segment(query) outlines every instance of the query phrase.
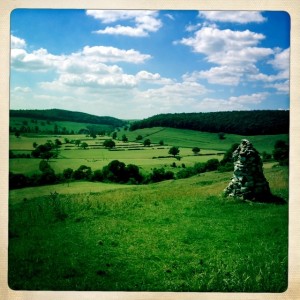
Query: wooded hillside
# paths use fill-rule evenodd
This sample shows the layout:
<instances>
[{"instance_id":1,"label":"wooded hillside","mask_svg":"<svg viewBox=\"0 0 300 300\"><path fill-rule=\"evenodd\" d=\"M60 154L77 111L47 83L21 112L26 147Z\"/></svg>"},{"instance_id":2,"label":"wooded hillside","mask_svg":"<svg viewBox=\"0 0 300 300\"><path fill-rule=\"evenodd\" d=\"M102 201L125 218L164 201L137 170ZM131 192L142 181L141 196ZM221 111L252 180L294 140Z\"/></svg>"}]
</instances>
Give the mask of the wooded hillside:
<instances>
[{"instance_id":1,"label":"wooded hillside","mask_svg":"<svg viewBox=\"0 0 300 300\"><path fill-rule=\"evenodd\" d=\"M153 127L168 127L184 129L189 129L216 133L220 132L244 135L254 135L277 134L289 133L289 111L262 110L260 111L241 111L221 112L199 113L188 113L160 114L135 122L131 126L131 130Z\"/></svg>"},{"instance_id":2,"label":"wooded hillside","mask_svg":"<svg viewBox=\"0 0 300 300\"><path fill-rule=\"evenodd\" d=\"M99 116L91 115L86 113L69 111L68 110L54 109L48 109L46 110L10 110L10 117L19 117L39 119L43 120L60 121L67 121L83 123L102 124L111 125L114 127L118 127L122 126L126 123L119 119L107 116Z\"/></svg>"}]
</instances>

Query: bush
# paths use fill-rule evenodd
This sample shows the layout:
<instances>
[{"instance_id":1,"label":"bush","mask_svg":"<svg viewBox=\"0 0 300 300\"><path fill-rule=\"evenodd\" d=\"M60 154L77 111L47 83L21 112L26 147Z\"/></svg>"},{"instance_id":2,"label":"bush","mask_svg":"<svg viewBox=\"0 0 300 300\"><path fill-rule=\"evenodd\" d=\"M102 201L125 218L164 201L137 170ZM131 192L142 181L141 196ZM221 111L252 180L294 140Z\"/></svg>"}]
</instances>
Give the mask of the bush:
<instances>
[{"instance_id":1,"label":"bush","mask_svg":"<svg viewBox=\"0 0 300 300\"><path fill-rule=\"evenodd\" d=\"M154 169L151 175L150 176L150 181L153 182L158 182L171 179L174 179L174 173L170 171L165 171L165 169L163 168L158 168L160 169L155 168Z\"/></svg>"},{"instance_id":2,"label":"bush","mask_svg":"<svg viewBox=\"0 0 300 300\"><path fill-rule=\"evenodd\" d=\"M217 159L211 159L207 161L205 165L205 170L208 171L212 171L217 170L220 164L219 160Z\"/></svg>"},{"instance_id":3,"label":"bush","mask_svg":"<svg viewBox=\"0 0 300 300\"><path fill-rule=\"evenodd\" d=\"M176 176L178 180L179 179L188 178L197 174L195 168L191 167L186 167L188 168L185 168L179 171Z\"/></svg>"}]
</instances>

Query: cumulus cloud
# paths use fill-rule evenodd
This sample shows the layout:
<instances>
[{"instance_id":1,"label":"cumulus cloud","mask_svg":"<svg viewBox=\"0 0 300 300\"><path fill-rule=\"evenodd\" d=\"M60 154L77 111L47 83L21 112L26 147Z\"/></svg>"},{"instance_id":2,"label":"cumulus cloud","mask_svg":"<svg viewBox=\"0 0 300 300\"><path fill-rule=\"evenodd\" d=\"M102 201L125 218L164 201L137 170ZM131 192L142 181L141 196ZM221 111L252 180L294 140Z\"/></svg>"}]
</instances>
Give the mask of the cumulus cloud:
<instances>
[{"instance_id":1,"label":"cumulus cloud","mask_svg":"<svg viewBox=\"0 0 300 300\"><path fill-rule=\"evenodd\" d=\"M218 111L239 110L250 110L252 107L252 105L258 104L262 102L267 98L268 94L268 93L264 92L262 93L256 93L249 95L232 96L227 99L217 98L206 98L201 101L198 106L202 111Z\"/></svg>"},{"instance_id":2,"label":"cumulus cloud","mask_svg":"<svg viewBox=\"0 0 300 300\"><path fill-rule=\"evenodd\" d=\"M255 23L261 23L266 21L266 18L262 16L262 12L252 11L200 11L198 16L214 22L225 22L236 23L245 24L254 22Z\"/></svg>"},{"instance_id":3,"label":"cumulus cloud","mask_svg":"<svg viewBox=\"0 0 300 300\"><path fill-rule=\"evenodd\" d=\"M266 62L271 65L274 69L276 73L270 75L262 73L252 74L248 74L248 79L252 81L261 81L267 83L264 87L270 88L274 88L280 93L289 93L289 81L290 73L289 75L290 57L290 49L288 48L281 51L275 53L274 58Z\"/></svg>"},{"instance_id":4,"label":"cumulus cloud","mask_svg":"<svg viewBox=\"0 0 300 300\"><path fill-rule=\"evenodd\" d=\"M86 13L87 15L99 20L104 24L114 23L118 21L128 21L135 24L132 26L116 24L115 26L109 26L94 32L100 34L122 35L134 37L143 37L148 36L150 32L154 32L158 31L162 27L162 23L160 19L158 19L158 11L140 10L87 10Z\"/></svg>"},{"instance_id":5,"label":"cumulus cloud","mask_svg":"<svg viewBox=\"0 0 300 300\"><path fill-rule=\"evenodd\" d=\"M26 43L24 39L19 38L13 35L11 35L11 49L21 49L26 47Z\"/></svg>"},{"instance_id":6,"label":"cumulus cloud","mask_svg":"<svg viewBox=\"0 0 300 300\"><path fill-rule=\"evenodd\" d=\"M184 38L178 43L191 47L194 52L206 55L205 56L205 60L216 65L208 70L204 70L196 73L193 77L204 78L210 83L216 84L237 86L243 78L244 79L249 75L258 73L256 65L258 61L265 59L274 54L274 50L269 48L258 47L258 45L265 37L264 35L247 30L243 31L235 31L228 29L223 30L215 27L210 27L206 26L196 31L192 37Z\"/></svg>"}]
</instances>

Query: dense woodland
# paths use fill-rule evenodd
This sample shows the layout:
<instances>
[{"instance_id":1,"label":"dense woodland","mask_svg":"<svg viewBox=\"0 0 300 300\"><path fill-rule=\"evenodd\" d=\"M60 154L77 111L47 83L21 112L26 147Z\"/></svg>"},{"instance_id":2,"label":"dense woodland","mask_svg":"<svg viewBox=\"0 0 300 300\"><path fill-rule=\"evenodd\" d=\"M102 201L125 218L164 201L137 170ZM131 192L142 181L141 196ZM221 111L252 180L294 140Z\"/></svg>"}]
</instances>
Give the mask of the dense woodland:
<instances>
[{"instance_id":1,"label":"dense woodland","mask_svg":"<svg viewBox=\"0 0 300 300\"><path fill-rule=\"evenodd\" d=\"M190 113L160 114L135 122L131 126L131 130L153 127L169 127L183 129L199 130L200 131L217 133L220 132L244 135L255 135L278 134L282 134L289 133L289 111L267 110L255 111L241 111L221 112L199 113Z\"/></svg>"},{"instance_id":2,"label":"dense woodland","mask_svg":"<svg viewBox=\"0 0 300 300\"><path fill-rule=\"evenodd\" d=\"M116 118L107 116L99 116L91 115L86 113L69 111L68 110L54 109L49 109L45 110L10 110L10 117L20 117L38 119L56 121L66 121L84 123L101 124L110 125L114 127L119 127L123 126L126 122Z\"/></svg>"}]
</instances>

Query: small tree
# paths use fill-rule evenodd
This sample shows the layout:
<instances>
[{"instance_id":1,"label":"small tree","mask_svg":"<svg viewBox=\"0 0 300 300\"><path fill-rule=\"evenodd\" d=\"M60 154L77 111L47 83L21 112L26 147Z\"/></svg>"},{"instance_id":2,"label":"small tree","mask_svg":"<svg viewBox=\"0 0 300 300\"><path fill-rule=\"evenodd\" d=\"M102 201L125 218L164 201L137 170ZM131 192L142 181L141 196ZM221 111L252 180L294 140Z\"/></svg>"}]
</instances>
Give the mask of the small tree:
<instances>
[{"instance_id":1,"label":"small tree","mask_svg":"<svg viewBox=\"0 0 300 300\"><path fill-rule=\"evenodd\" d=\"M124 142L128 142L128 139L124 133L122 136L122 141Z\"/></svg>"},{"instance_id":2,"label":"small tree","mask_svg":"<svg viewBox=\"0 0 300 300\"><path fill-rule=\"evenodd\" d=\"M159 143L160 146L163 146L164 145L164 141L162 140L160 140Z\"/></svg>"},{"instance_id":3,"label":"small tree","mask_svg":"<svg viewBox=\"0 0 300 300\"><path fill-rule=\"evenodd\" d=\"M88 149L88 144L86 142L82 142L84 143L81 143L80 147L85 150L87 147Z\"/></svg>"},{"instance_id":4,"label":"small tree","mask_svg":"<svg viewBox=\"0 0 300 300\"><path fill-rule=\"evenodd\" d=\"M104 141L103 144L104 147L107 148L111 149L115 147L115 143L112 139L108 139Z\"/></svg>"},{"instance_id":5,"label":"small tree","mask_svg":"<svg viewBox=\"0 0 300 300\"><path fill-rule=\"evenodd\" d=\"M219 139L221 140L225 139L225 133L221 132L219 132L218 135Z\"/></svg>"},{"instance_id":6,"label":"small tree","mask_svg":"<svg viewBox=\"0 0 300 300\"><path fill-rule=\"evenodd\" d=\"M146 146L150 146L151 144L151 143L150 139L146 139L146 141L145 139L143 145Z\"/></svg>"},{"instance_id":7,"label":"small tree","mask_svg":"<svg viewBox=\"0 0 300 300\"><path fill-rule=\"evenodd\" d=\"M200 148L198 147L193 147L192 150L194 154L194 155L198 155L200 151Z\"/></svg>"},{"instance_id":8,"label":"small tree","mask_svg":"<svg viewBox=\"0 0 300 300\"><path fill-rule=\"evenodd\" d=\"M78 148L81 143L81 140L75 140L75 144Z\"/></svg>"},{"instance_id":9,"label":"small tree","mask_svg":"<svg viewBox=\"0 0 300 300\"><path fill-rule=\"evenodd\" d=\"M143 139L142 135L138 135L136 138L136 140L142 140Z\"/></svg>"},{"instance_id":10,"label":"small tree","mask_svg":"<svg viewBox=\"0 0 300 300\"><path fill-rule=\"evenodd\" d=\"M179 147L174 146L170 148L168 153L174 156L175 157L178 153L179 155L180 149L179 151Z\"/></svg>"},{"instance_id":11,"label":"small tree","mask_svg":"<svg viewBox=\"0 0 300 300\"><path fill-rule=\"evenodd\" d=\"M112 133L112 138L115 139L117 138L117 132L116 131Z\"/></svg>"},{"instance_id":12,"label":"small tree","mask_svg":"<svg viewBox=\"0 0 300 300\"><path fill-rule=\"evenodd\" d=\"M274 159L279 162L279 165L288 165L289 163L289 146L286 142L282 140L277 140L274 146L273 155Z\"/></svg>"}]
</instances>

